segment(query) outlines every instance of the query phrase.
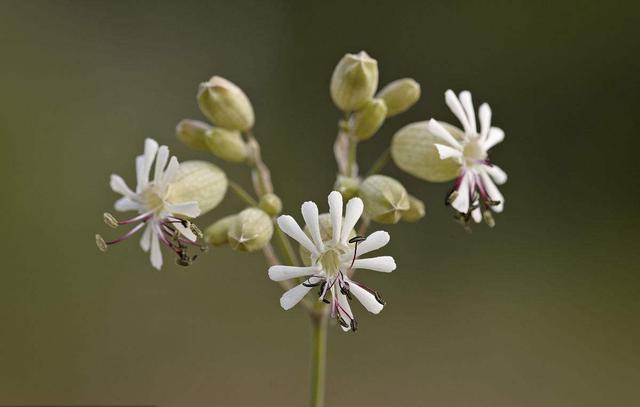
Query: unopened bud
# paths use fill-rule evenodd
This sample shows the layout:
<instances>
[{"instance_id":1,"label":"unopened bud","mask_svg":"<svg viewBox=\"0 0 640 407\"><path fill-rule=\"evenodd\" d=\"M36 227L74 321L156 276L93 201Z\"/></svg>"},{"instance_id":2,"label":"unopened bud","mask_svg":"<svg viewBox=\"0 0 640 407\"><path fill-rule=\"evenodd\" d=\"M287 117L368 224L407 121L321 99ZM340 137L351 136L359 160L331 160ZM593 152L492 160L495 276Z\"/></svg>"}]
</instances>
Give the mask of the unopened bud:
<instances>
[{"instance_id":1,"label":"unopened bud","mask_svg":"<svg viewBox=\"0 0 640 407\"><path fill-rule=\"evenodd\" d=\"M363 108L353 115L353 125L352 134L360 140L365 140L371 138L383 124L387 114L387 107L383 99L371 99L365 104Z\"/></svg>"},{"instance_id":2,"label":"unopened bud","mask_svg":"<svg viewBox=\"0 0 640 407\"><path fill-rule=\"evenodd\" d=\"M103 219L104 223L110 227L114 228L118 228L119 224L117 220L112 214L105 212L103 215Z\"/></svg>"},{"instance_id":3,"label":"unopened bud","mask_svg":"<svg viewBox=\"0 0 640 407\"><path fill-rule=\"evenodd\" d=\"M395 80L384 87L377 95L377 97L383 99L387 106L387 117L390 117L406 111L416 103L420 97L421 91L420 85L414 80L410 78L405 78L403 79Z\"/></svg>"},{"instance_id":4,"label":"unopened bud","mask_svg":"<svg viewBox=\"0 0 640 407\"><path fill-rule=\"evenodd\" d=\"M361 180L357 177L350 177L342 175L339 175L334 186L334 190L336 190L341 193L344 199L347 200L353 197L357 196Z\"/></svg>"},{"instance_id":5,"label":"unopened bud","mask_svg":"<svg viewBox=\"0 0 640 407\"><path fill-rule=\"evenodd\" d=\"M319 215L319 219L320 235L323 242L331 241L333 235L332 233L333 231L330 213L324 213ZM307 266L311 266L311 255L309 251L301 245L299 247L299 253L303 263ZM352 229L348 235L347 240L349 240L356 236L356 231ZM311 233L308 227L309 226L305 226L304 231L311 240L312 238Z\"/></svg>"},{"instance_id":6,"label":"unopened bud","mask_svg":"<svg viewBox=\"0 0 640 407\"><path fill-rule=\"evenodd\" d=\"M364 203L365 213L373 220L379 223L388 224L393 224L398 222L401 218L403 211L407 211L410 207L408 195L404 187L396 180L390 177L382 175L373 175L364 180L360 187L360 196Z\"/></svg>"},{"instance_id":7,"label":"unopened bud","mask_svg":"<svg viewBox=\"0 0 640 407\"><path fill-rule=\"evenodd\" d=\"M244 162L248 155L248 149L239 131L222 129L224 128L214 127L207 132L206 137L206 143L210 151L219 158L231 162Z\"/></svg>"},{"instance_id":8,"label":"unopened bud","mask_svg":"<svg viewBox=\"0 0 640 407\"><path fill-rule=\"evenodd\" d=\"M346 112L356 111L363 107L366 102L372 98L377 88L378 82L378 70L377 61L372 59L366 52L362 51L357 54L346 54L340 61L335 68L331 79L330 90L331 96L337 107Z\"/></svg>"},{"instance_id":9,"label":"unopened bud","mask_svg":"<svg viewBox=\"0 0 640 407\"><path fill-rule=\"evenodd\" d=\"M207 151L208 149L206 142L206 133L212 126L200 121L188 119L185 119L180 121L176 127L176 133L177 137L182 143L194 149Z\"/></svg>"},{"instance_id":10,"label":"unopened bud","mask_svg":"<svg viewBox=\"0 0 640 407\"><path fill-rule=\"evenodd\" d=\"M282 202L280 198L276 195L272 193L268 193L263 195L260 199L259 204L259 208L266 212L269 216L276 216L280 214L282 210Z\"/></svg>"},{"instance_id":11,"label":"unopened bud","mask_svg":"<svg viewBox=\"0 0 640 407\"><path fill-rule=\"evenodd\" d=\"M226 193L228 182L225 173L219 168L211 163L203 161L187 161L181 163L178 173L174 181L170 186L169 195L167 199L168 202L184 202L197 201L201 215L216 207L222 200Z\"/></svg>"},{"instance_id":12,"label":"unopened bud","mask_svg":"<svg viewBox=\"0 0 640 407\"><path fill-rule=\"evenodd\" d=\"M210 244L214 246L219 246L228 243L228 232L230 227L235 221L237 215L234 214L220 219L208 227L205 231L205 241Z\"/></svg>"},{"instance_id":13,"label":"unopened bud","mask_svg":"<svg viewBox=\"0 0 640 407\"><path fill-rule=\"evenodd\" d=\"M254 123L254 113L252 105L245 93L235 84L219 76L213 76L209 81L201 83L197 97L200 108L204 115L208 117L215 125L231 130L235 130L246 131L252 128Z\"/></svg>"},{"instance_id":14,"label":"unopened bud","mask_svg":"<svg viewBox=\"0 0 640 407\"><path fill-rule=\"evenodd\" d=\"M458 176L462 165L453 158L441 159L434 144L442 144L442 140L429 131L427 120L410 124L402 128L394 135L391 145L391 155L395 163L399 168L416 177L431 182L444 182L452 180ZM440 122L455 138L462 140L463 134L459 129L444 122Z\"/></svg>"},{"instance_id":15,"label":"unopened bud","mask_svg":"<svg viewBox=\"0 0 640 407\"><path fill-rule=\"evenodd\" d=\"M401 213L401 220L408 222L415 222L419 220L425 216L425 205L422 201L415 197L409 194L409 209Z\"/></svg>"},{"instance_id":16,"label":"unopened bud","mask_svg":"<svg viewBox=\"0 0 640 407\"><path fill-rule=\"evenodd\" d=\"M262 249L270 240L273 234L273 223L271 218L267 213L260 209L256 208L247 208L239 213L230 227L228 233L228 240L230 245L234 250L250 252Z\"/></svg>"}]
</instances>

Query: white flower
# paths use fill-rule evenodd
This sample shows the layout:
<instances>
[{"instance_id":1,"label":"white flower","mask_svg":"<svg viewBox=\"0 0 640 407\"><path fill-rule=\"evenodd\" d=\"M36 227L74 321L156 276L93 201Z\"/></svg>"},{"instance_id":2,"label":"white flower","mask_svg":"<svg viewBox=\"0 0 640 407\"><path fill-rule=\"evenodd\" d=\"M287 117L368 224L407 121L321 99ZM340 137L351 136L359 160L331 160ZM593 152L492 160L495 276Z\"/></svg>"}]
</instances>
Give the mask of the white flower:
<instances>
[{"instance_id":1,"label":"white flower","mask_svg":"<svg viewBox=\"0 0 640 407\"><path fill-rule=\"evenodd\" d=\"M462 167L451 194L447 197L447 203L457 210L463 220L468 221L471 216L477 224L484 216L489 226L493 225L490 209L496 212L502 212L504 205L504 198L496 186L506 182L507 176L503 170L489 161L487 151L504 139L504 132L499 128L491 126L491 110L488 104L484 103L479 107L478 113L480 125L480 132L477 128L471 93L467 91L462 91L457 98L452 90L447 90L445 94L446 103L459 120L463 127L462 136L456 134L457 138L438 121L431 119L429 123L429 130L443 142L435 145L441 159L454 158Z\"/></svg>"},{"instance_id":2,"label":"white flower","mask_svg":"<svg viewBox=\"0 0 640 407\"><path fill-rule=\"evenodd\" d=\"M392 272L396 267L394 259L389 256L384 256L361 259L355 257L382 248L390 241L388 232L378 231L373 233L365 239L358 237L349 239L350 234L363 211L363 201L359 198L354 198L348 201L345 215L343 220L343 201L340 192L334 191L329 194L328 199L331 223L331 236L324 242L321 234L318 209L316 203L308 201L302 204L301 212L309 230L310 238L300 227L293 217L286 215L280 216L277 220L280 229L294 239L303 247L310 252L311 265L307 267L298 267L278 265L269 268L269 277L276 282L295 278L304 277L304 282L285 292L280 299L281 305L286 311L296 305L314 287L319 287L319 300L329 303L331 316L336 318L345 331L358 329L348 301L354 296L370 312L378 315L385 303L375 291L350 279L348 275L352 269L367 269L382 272Z\"/></svg>"},{"instance_id":3,"label":"white flower","mask_svg":"<svg viewBox=\"0 0 640 407\"><path fill-rule=\"evenodd\" d=\"M198 236L194 232L200 233L196 227L190 223L188 219L197 217L200 213L197 201L181 202L172 202L169 194L171 187L180 167L177 158L173 155L169 160L169 149L165 146L159 146L155 140L149 138L145 140L144 153L136 158L135 163L136 167L137 185L135 192L129 188L123 179L117 175L111 175L110 185L113 191L124 196L115 203L115 209L119 211L138 211L138 215L130 219L119 221L109 214L105 214L105 222L113 227L129 224L137 224L123 236L115 240L106 242L97 234L96 238L97 244L103 251L109 245L122 241L130 237L145 227L140 243L142 248L146 252L150 251L151 264L157 269L161 268L163 260L160 248L160 242L178 255L180 264L187 265L192 259L186 255L186 244L195 244ZM153 179L149 177L155 160Z\"/></svg>"}]
</instances>

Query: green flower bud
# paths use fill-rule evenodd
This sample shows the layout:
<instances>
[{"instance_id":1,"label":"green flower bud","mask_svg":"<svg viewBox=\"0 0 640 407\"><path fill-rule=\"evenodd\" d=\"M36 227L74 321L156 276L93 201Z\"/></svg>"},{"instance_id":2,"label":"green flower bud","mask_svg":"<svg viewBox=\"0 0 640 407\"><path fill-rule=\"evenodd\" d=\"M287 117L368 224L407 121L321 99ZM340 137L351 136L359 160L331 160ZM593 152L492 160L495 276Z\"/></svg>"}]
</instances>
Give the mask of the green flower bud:
<instances>
[{"instance_id":1,"label":"green flower bud","mask_svg":"<svg viewBox=\"0 0 640 407\"><path fill-rule=\"evenodd\" d=\"M359 177L350 177L342 175L339 175L334 186L334 190L340 192L345 200L351 199L353 197L357 196L359 190L359 186L361 181Z\"/></svg>"},{"instance_id":2,"label":"green flower bud","mask_svg":"<svg viewBox=\"0 0 640 407\"><path fill-rule=\"evenodd\" d=\"M332 226L330 214L325 213L319 215L319 222L321 239L325 242L332 240ZM299 253L303 262L307 266L311 266L311 259L310 252L305 248L303 246L299 246ZM305 226L304 231L309 237L311 240L312 238L308 226ZM349 235L347 240L352 238L356 236L356 231L352 230Z\"/></svg>"},{"instance_id":3,"label":"green flower bud","mask_svg":"<svg viewBox=\"0 0 640 407\"><path fill-rule=\"evenodd\" d=\"M365 140L371 138L383 124L387 114L387 107L383 99L372 99L367 102L361 110L354 114L353 119L353 123L352 134L360 140Z\"/></svg>"},{"instance_id":4,"label":"green flower bud","mask_svg":"<svg viewBox=\"0 0 640 407\"><path fill-rule=\"evenodd\" d=\"M364 203L365 213L373 220L379 223L388 224L393 224L398 222L402 216L402 212L410 209L410 204L407 192L403 186L396 180L390 177L382 175L373 175L364 180L360 187L360 196Z\"/></svg>"},{"instance_id":5,"label":"green flower bud","mask_svg":"<svg viewBox=\"0 0 640 407\"><path fill-rule=\"evenodd\" d=\"M409 209L401 213L401 220L408 222L416 222L425 216L425 205L422 201L415 197L409 194Z\"/></svg>"},{"instance_id":6,"label":"green flower bud","mask_svg":"<svg viewBox=\"0 0 640 407\"><path fill-rule=\"evenodd\" d=\"M260 209L256 208L247 208L239 213L236 217L234 222L230 226L228 232L228 241L231 247L235 250L249 252L255 251L263 248L270 240L273 234L273 223L271 218L267 213Z\"/></svg>"},{"instance_id":7,"label":"green flower bud","mask_svg":"<svg viewBox=\"0 0 640 407\"><path fill-rule=\"evenodd\" d=\"M172 202L182 202L197 201L202 215L215 207L221 202L225 195L227 189L228 183L225 173L216 166L208 162L202 161L187 161L181 163L178 173L175 180L170 187L168 200Z\"/></svg>"},{"instance_id":8,"label":"green flower bud","mask_svg":"<svg viewBox=\"0 0 640 407\"><path fill-rule=\"evenodd\" d=\"M372 59L366 52L362 51L357 54L346 54L340 61L335 68L331 79L330 88L331 97L337 107L346 112L358 111L369 100L373 97L378 85L378 70L377 61Z\"/></svg>"},{"instance_id":9,"label":"green flower bud","mask_svg":"<svg viewBox=\"0 0 640 407\"><path fill-rule=\"evenodd\" d=\"M410 124L402 128L394 135L391 145L391 155L396 165L403 170L416 177L431 182L444 182L449 181L457 177L460 171L460 165L454 158L441 159L434 144L443 142L429 131L427 120ZM463 134L458 128L443 122L439 122L457 139L462 139Z\"/></svg>"},{"instance_id":10,"label":"green flower bud","mask_svg":"<svg viewBox=\"0 0 640 407\"><path fill-rule=\"evenodd\" d=\"M383 99L387 106L387 117L390 117L406 111L416 103L420 97L421 91L420 85L414 80L410 78L403 78L392 82L387 85L378 93L377 97Z\"/></svg>"},{"instance_id":11,"label":"green flower bud","mask_svg":"<svg viewBox=\"0 0 640 407\"><path fill-rule=\"evenodd\" d=\"M276 216L280 214L282 209L282 202L280 198L276 195L272 193L268 193L263 195L260 199L259 204L259 208L261 209L271 216Z\"/></svg>"},{"instance_id":12,"label":"green flower bud","mask_svg":"<svg viewBox=\"0 0 640 407\"><path fill-rule=\"evenodd\" d=\"M214 246L219 246L228 243L228 232L232 224L235 222L237 215L233 214L220 219L212 224L205 231L205 241L210 244Z\"/></svg>"},{"instance_id":13,"label":"green flower bud","mask_svg":"<svg viewBox=\"0 0 640 407\"><path fill-rule=\"evenodd\" d=\"M189 119L185 119L180 121L176 127L176 134L179 140L186 145L194 149L207 151L208 149L206 142L206 133L212 126L200 121Z\"/></svg>"},{"instance_id":14,"label":"green flower bud","mask_svg":"<svg viewBox=\"0 0 640 407\"><path fill-rule=\"evenodd\" d=\"M252 105L245 93L237 86L231 82L219 76L214 76L207 82L201 83L199 89L197 97L200 108L203 114L211 120L215 125L231 130L235 130L246 131L252 128L254 123L254 113Z\"/></svg>"},{"instance_id":15,"label":"green flower bud","mask_svg":"<svg viewBox=\"0 0 640 407\"><path fill-rule=\"evenodd\" d=\"M223 128L215 127L209 130L206 134L206 144L208 147L209 151L219 158L231 162L244 162L248 155L248 149L239 131L231 130L227 130Z\"/></svg>"}]
</instances>

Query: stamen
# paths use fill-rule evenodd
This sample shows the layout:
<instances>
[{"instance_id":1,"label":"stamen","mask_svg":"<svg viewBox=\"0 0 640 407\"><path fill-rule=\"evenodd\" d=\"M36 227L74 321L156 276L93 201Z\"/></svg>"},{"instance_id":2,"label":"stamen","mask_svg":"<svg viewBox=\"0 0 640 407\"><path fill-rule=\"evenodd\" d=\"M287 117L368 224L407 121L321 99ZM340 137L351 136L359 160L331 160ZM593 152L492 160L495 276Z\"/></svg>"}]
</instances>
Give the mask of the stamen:
<instances>
[{"instance_id":1,"label":"stamen","mask_svg":"<svg viewBox=\"0 0 640 407\"><path fill-rule=\"evenodd\" d=\"M107 212L106 211L103 215L103 220L106 225L115 229L119 226L119 223L117 219L111 214Z\"/></svg>"},{"instance_id":2,"label":"stamen","mask_svg":"<svg viewBox=\"0 0 640 407\"><path fill-rule=\"evenodd\" d=\"M351 322L350 326L352 331L353 332L355 333L357 331L358 327L357 321L354 319L352 319Z\"/></svg>"},{"instance_id":3,"label":"stamen","mask_svg":"<svg viewBox=\"0 0 640 407\"><path fill-rule=\"evenodd\" d=\"M450 205L457 199L458 195L458 191L454 189L449 194L445 199L445 206L449 206Z\"/></svg>"},{"instance_id":4,"label":"stamen","mask_svg":"<svg viewBox=\"0 0 640 407\"><path fill-rule=\"evenodd\" d=\"M107 251L108 246L104 239L103 239L101 235L97 234L95 235L96 243L96 244L100 251L105 252Z\"/></svg>"},{"instance_id":5,"label":"stamen","mask_svg":"<svg viewBox=\"0 0 640 407\"><path fill-rule=\"evenodd\" d=\"M191 230L198 238L202 239L204 236L203 232L193 223L191 223L190 226Z\"/></svg>"},{"instance_id":6,"label":"stamen","mask_svg":"<svg viewBox=\"0 0 640 407\"><path fill-rule=\"evenodd\" d=\"M366 240L366 237L360 236L355 236L349 240L349 243L353 243L355 244L354 249L354 253L352 261L349 267L350 270L353 266L355 262L357 255L357 251L358 243Z\"/></svg>"},{"instance_id":7,"label":"stamen","mask_svg":"<svg viewBox=\"0 0 640 407\"><path fill-rule=\"evenodd\" d=\"M486 224L490 227L494 227L495 225L495 221L490 210L486 210L484 211L483 212L483 217Z\"/></svg>"}]
</instances>

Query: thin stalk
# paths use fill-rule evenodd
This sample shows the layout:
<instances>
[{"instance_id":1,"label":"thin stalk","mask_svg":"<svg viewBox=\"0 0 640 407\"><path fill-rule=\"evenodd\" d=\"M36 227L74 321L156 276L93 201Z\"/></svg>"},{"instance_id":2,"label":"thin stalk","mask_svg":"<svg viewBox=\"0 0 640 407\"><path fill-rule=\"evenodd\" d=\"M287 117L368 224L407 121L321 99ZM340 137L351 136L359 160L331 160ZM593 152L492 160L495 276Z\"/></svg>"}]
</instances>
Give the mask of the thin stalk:
<instances>
[{"instance_id":1,"label":"thin stalk","mask_svg":"<svg viewBox=\"0 0 640 407\"><path fill-rule=\"evenodd\" d=\"M253 207L258 206L258 202L243 188L235 182L230 180L229 179L228 184L231 190L243 201L249 205Z\"/></svg>"},{"instance_id":2,"label":"thin stalk","mask_svg":"<svg viewBox=\"0 0 640 407\"><path fill-rule=\"evenodd\" d=\"M387 148L376 160L372 166L368 171L366 174L366 177L377 173L385 167L388 162L390 158L390 148Z\"/></svg>"},{"instance_id":3,"label":"thin stalk","mask_svg":"<svg viewBox=\"0 0 640 407\"><path fill-rule=\"evenodd\" d=\"M292 246L290 241L286 235L282 231L276 223L274 226L278 244L280 248L285 255L289 265L296 266L300 265L298 258Z\"/></svg>"},{"instance_id":4,"label":"thin stalk","mask_svg":"<svg viewBox=\"0 0 640 407\"><path fill-rule=\"evenodd\" d=\"M355 173L355 168L357 157L357 141L353 137L349 137L349 141L347 161L347 176L357 176L357 173Z\"/></svg>"},{"instance_id":5,"label":"thin stalk","mask_svg":"<svg viewBox=\"0 0 640 407\"><path fill-rule=\"evenodd\" d=\"M312 360L311 383L311 392L310 407L324 407L325 391L326 369L327 336L328 314L324 312L312 316Z\"/></svg>"}]
</instances>

